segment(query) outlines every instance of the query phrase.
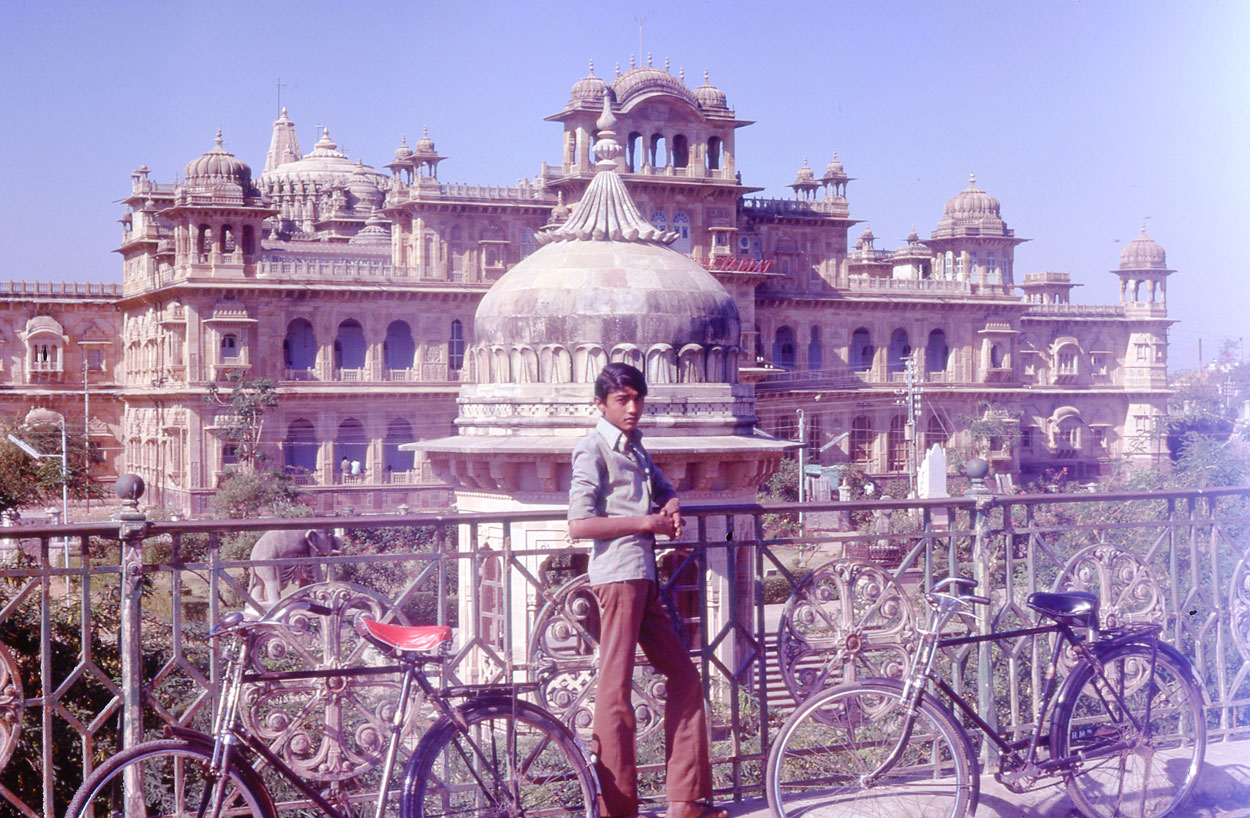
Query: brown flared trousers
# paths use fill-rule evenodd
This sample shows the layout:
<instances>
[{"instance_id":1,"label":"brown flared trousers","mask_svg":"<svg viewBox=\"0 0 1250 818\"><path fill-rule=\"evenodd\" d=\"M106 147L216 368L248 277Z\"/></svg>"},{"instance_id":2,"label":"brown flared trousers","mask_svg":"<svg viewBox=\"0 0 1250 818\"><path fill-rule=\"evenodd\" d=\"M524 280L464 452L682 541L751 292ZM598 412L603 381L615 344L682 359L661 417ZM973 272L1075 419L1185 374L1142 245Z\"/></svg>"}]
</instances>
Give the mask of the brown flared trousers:
<instances>
[{"instance_id":1,"label":"brown flared trousers","mask_svg":"<svg viewBox=\"0 0 1250 818\"><path fill-rule=\"evenodd\" d=\"M665 728L666 792L669 802L710 800L712 783L708 730L700 677L660 600L656 584L652 580L638 579L592 586L600 608L599 674L592 731L598 754L597 770L601 789L599 807L602 818L621 818L637 813L636 723L631 696L636 647L640 647L653 666L666 677L664 722Z\"/></svg>"}]
</instances>

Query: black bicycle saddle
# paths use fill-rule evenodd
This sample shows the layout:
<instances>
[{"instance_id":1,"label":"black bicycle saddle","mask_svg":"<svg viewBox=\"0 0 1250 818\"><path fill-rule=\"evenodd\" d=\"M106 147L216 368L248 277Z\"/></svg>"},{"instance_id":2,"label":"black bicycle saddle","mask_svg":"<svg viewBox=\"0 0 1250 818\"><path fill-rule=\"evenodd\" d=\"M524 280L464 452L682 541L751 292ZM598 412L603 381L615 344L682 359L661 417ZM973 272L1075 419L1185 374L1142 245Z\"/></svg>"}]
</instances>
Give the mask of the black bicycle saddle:
<instances>
[{"instance_id":1,"label":"black bicycle saddle","mask_svg":"<svg viewBox=\"0 0 1250 818\"><path fill-rule=\"evenodd\" d=\"M1098 620L1099 599L1095 594L1080 591L1057 593L1039 592L1031 593L1026 602L1028 606L1039 613L1060 623L1075 627L1098 629Z\"/></svg>"}]
</instances>

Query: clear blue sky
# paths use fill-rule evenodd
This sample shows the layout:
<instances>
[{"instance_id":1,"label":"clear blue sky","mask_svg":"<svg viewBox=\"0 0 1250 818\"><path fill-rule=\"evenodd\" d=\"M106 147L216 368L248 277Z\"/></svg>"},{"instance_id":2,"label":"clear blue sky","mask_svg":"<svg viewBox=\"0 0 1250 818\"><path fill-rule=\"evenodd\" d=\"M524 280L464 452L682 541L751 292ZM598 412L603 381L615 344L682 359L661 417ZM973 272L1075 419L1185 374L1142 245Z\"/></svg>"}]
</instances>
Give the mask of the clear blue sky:
<instances>
[{"instance_id":1,"label":"clear blue sky","mask_svg":"<svg viewBox=\"0 0 1250 818\"><path fill-rule=\"evenodd\" d=\"M559 110L591 58L603 77L639 49L635 16L646 15L642 48L687 70L688 83L699 84L705 67L741 117L758 121L739 134L738 163L745 181L782 196L806 154L819 171L835 147L851 176L850 207L888 248L900 243L914 223L925 237L970 174L1002 203L1003 216L1018 235L1033 240L1018 249L1016 271L1067 270L1083 285L1073 299L1094 304L1118 298L1113 270L1123 243L1136 237L1142 217L1178 272L1171 280L1172 369L1193 367L1200 336L1208 359L1222 339L1250 335L1250 277L1240 251L1250 199L1250 2L980 2L558 3L344 2L78 3L7 0L0 42L0 149L8 166L3 181L0 279L119 281L118 224L132 169L146 162L157 181L170 181L224 129L227 147L260 173L275 114L277 78L306 152L322 122L349 155L381 167L406 132L411 144L426 123L446 161L439 175L449 181L503 184L536 174L541 160L559 160L561 128L540 118Z\"/></svg>"}]
</instances>

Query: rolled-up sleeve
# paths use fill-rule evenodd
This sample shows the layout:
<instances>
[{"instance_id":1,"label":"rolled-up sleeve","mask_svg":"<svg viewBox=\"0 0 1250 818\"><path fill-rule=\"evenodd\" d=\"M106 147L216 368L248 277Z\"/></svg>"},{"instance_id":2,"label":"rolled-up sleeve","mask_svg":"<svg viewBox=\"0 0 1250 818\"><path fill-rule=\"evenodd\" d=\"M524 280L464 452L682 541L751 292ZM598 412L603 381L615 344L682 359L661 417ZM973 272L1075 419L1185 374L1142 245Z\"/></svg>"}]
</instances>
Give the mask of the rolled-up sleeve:
<instances>
[{"instance_id":1,"label":"rolled-up sleeve","mask_svg":"<svg viewBox=\"0 0 1250 818\"><path fill-rule=\"evenodd\" d=\"M674 488L664 476L661 470L653 464L652 462L653 488L654 501L656 506L661 508L674 498L678 496Z\"/></svg>"},{"instance_id":2,"label":"rolled-up sleeve","mask_svg":"<svg viewBox=\"0 0 1250 818\"><path fill-rule=\"evenodd\" d=\"M599 497L601 483L600 476L600 464L597 449L579 443L573 454L572 469L567 516L567 520L572 521L601 515Z\"/></svg>"}]
</instances>

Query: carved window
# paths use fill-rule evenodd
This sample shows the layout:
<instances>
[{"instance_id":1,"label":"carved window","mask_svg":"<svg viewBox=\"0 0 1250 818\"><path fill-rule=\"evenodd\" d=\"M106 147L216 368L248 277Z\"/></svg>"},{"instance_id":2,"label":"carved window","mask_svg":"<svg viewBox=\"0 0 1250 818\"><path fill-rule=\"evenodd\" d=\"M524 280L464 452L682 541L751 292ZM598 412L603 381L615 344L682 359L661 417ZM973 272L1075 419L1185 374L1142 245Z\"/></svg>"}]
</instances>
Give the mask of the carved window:
<instances>
[{"instance_id":1,"label":"carved window","mask_svg":"<svg viewBox=\"0 0 1250 818\"><path fill-rule=\"evenodd\" d=\"M668 222L667 215L662 211L654 211L650 220L653 227L660 231L668 231Z\"/></svg>"},{"instance_id":2,"label":"carved window","mask_svg":"<svg viewBox=\"0 0 1250 818\"><path fill-rule=\"evenodd\" d=\"M235 359L238 355L238 348L237 339L234 334L227 334L222 337L220 342L221 358L223 362Z\"/></svg>"},{"instance_id":3,"label":"carved window","mask_svg":"<svg viewBox=\"0 0 1250 818\"><path fill-rule=\"evenodd\" d=\"M773 355L775 364L783 369L792 370L796 367L796 352L795 335L793 329L788 326L782 326L776 331Z\"/></svg>"},{"instance_id":4,"label":"carved window","mask_svg":"<svg viewBox=\"0 0 1250 818\"><path fill-rule=\"evenodd\" d=\"M866 467L870 465L872 454L873 432L871 417L865 415L860 415L853 419L850 438L850 460L854 463Z\"/></svg>"},{"instance_id":5,"label":"carved window","mask_svg":"<svg viewBox=\"0 0 1250 818\"><path fill-rule=\"evenodd\" d=\"M451 322L448 351L449 369L453 371L458 371L463 367L465 346L463 326L460 320L456 319Z\"/></svg>"}]
</instances>

